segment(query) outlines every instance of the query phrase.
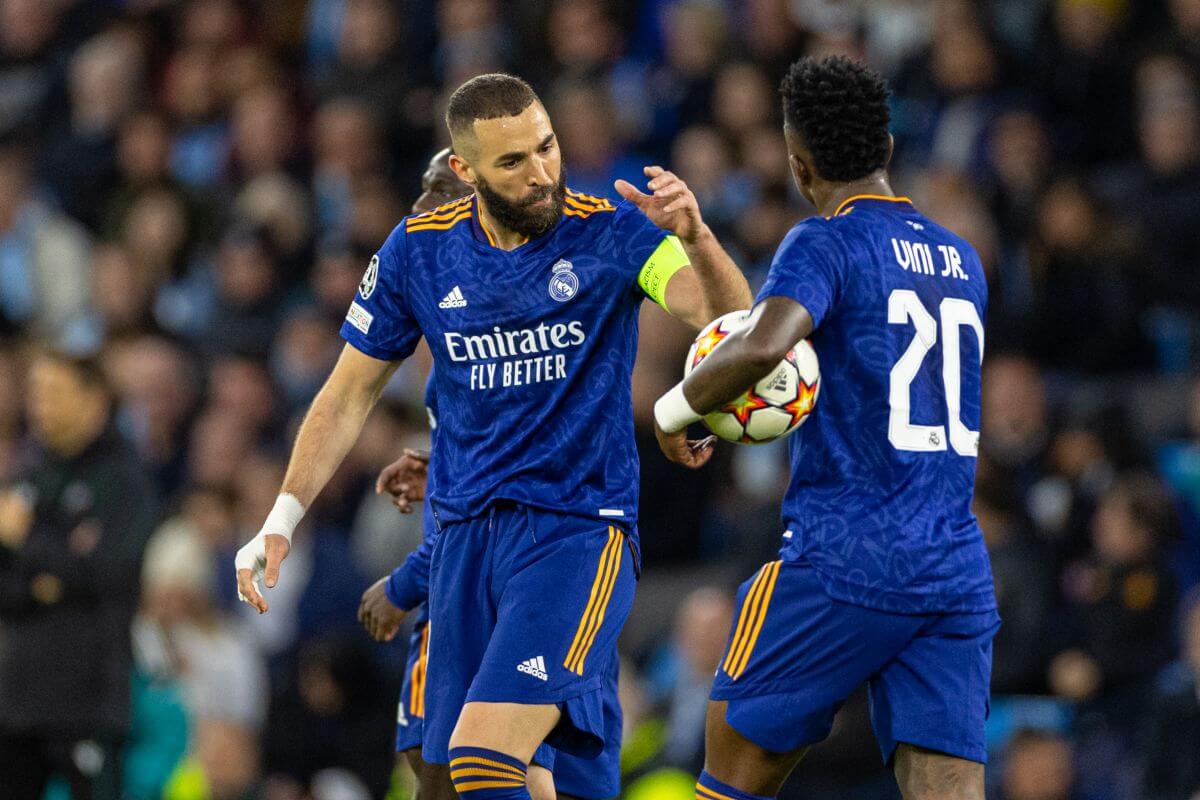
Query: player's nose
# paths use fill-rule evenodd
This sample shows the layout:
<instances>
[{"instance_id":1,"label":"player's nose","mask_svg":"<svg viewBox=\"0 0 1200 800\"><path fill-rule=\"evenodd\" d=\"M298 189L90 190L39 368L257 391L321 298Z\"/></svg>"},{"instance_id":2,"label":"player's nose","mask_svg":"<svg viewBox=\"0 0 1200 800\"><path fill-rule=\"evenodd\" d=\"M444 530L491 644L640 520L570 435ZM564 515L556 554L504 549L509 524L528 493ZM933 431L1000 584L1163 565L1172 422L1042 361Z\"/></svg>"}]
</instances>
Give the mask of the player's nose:
<instances>
[{"instance_id":1,"label":"player's nose","mask_svg":"<svg viewBox=\"0 0 1200 800\"><path fill-rule=\"evenodd\" d=\"M529 176L529 187L539 190L543 190L552 186L554 182L551 177L546 164L542 159L532 159L532 169Z\"/></svg>"}]
</instances>

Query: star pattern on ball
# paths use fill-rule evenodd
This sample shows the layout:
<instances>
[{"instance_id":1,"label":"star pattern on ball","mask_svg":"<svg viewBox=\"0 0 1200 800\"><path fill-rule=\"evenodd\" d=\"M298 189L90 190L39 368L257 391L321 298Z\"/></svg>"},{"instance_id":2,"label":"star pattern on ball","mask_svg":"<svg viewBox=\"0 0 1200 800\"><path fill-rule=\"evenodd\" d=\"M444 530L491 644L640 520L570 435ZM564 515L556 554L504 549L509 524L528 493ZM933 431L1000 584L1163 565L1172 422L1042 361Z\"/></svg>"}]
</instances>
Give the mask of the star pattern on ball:
<instances>
[{"instance_id":1,"label":"star pattern on ball","mask_svg":"<svg viewBox=\"0 0 1200 800\"><path fill-rule=\"evenodd\" d=\"M791 415L791 422L789 427L794 427L810 414L814 407L820 380L819 376L811 385L801 379L798 383L798 393L796 399L786 405L782 408Z\"/></svg>"},{"instance_id":2,"label":"star pattern on ball","mask_svg":"<svg viewBox=\"0 0 1200 800\"><path fill-rule=\"evenodd\" d=\"M733 415L744 428L747 424L753 412L770 406L769 402L756 394L753 390L749 390L725 406L722 411Z\"/></svg>"},{"instance_id":3,"label":"star pattern on ball","mask_svg":"<svg viewBox=\"0 0 1200 800\"><path fill-rule=\"evenodd\" d=\"M692 363L693 367L700 363L721 341L729 335L727 332L721 330L719 326L716 326L696 342L696 348Z\"/></svg>"}]
</instances>

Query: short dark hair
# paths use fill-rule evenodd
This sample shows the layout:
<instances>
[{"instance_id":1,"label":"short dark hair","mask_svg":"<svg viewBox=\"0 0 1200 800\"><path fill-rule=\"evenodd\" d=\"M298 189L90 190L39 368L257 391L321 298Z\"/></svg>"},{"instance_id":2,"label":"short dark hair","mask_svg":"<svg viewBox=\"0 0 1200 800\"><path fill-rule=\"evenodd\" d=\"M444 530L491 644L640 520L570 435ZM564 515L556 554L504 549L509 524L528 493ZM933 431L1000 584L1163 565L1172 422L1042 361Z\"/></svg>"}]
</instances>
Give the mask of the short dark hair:
<instances>
[{"instance_id":1,"label":"short dark hair","mask_svg":"<svg viewBox=\"0 0 1200 800\"><path fill-rule=\"evenodd\" d=\"M886 166L889 148L889 91L883 78L865 65L842 56L833 56L818 60L807 56L792 64L780 87L786 124L800 134L812 155L817 171L825 180L843 182L861 179Z\"/></svg>"},{"instance_id":2,"label":"short dark hair","mask_svg":"<svg viewBox=\"0 0 1200 800\"><path fill-rule=\"evenodd\" d=\"M447 126L453 136L470 131L475 120L517 116L539 98L530 85L519 77L501 73L491 73L477 76L465 82L456 89L449 99L445 116Z\"/></svg>"}]
</instances>

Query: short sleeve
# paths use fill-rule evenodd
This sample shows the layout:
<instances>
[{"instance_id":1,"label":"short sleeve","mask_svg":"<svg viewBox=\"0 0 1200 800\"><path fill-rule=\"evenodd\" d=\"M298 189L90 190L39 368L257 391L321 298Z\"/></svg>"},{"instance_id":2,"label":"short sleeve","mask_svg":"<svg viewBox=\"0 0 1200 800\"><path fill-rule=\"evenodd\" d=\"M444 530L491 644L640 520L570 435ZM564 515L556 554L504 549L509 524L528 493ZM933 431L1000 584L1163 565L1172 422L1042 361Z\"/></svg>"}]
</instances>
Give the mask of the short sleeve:
<instances>
[{"instance_id":1,"label":"short sleeve","mask_svg":"<svg viewBox=\"0 0 1200 800\"><path fill-rule=\"evenodd\" d=\"M845 261L841 244L825 220L813 219L799 224L790 231L776 252L766 280L756 299L756 303L770 296L781 296L789 298L803 305L813 318L815 329L836 305L841 296L845 279Z\"/></svg>"},{"instance_id":2,"label":"short sleeve","mask_svg":"<svg viewBox=\"0 0 1200 800\"><path fill-rule=\"evenodd\" d=\"M341 328L341 336L351 345L367 355L381 360L394 361L410 356L422 335L408 301L407 292L407 261L406 234L402 225L394 230L377 253L371 259Z\"/></svg>"},{"instance_id":3,"label":"short sleeve","mask_svg":"<svg viewBox=\"0 0 1200 800\"><path fill-rule=\"evenodd\" d=\"M619 252L620 266L628 271L631 282L635 282L643 267L670 232L658 227L630 201L622 201L616 205L613 221L614 243Z\"/></svg>"}]
</instances>

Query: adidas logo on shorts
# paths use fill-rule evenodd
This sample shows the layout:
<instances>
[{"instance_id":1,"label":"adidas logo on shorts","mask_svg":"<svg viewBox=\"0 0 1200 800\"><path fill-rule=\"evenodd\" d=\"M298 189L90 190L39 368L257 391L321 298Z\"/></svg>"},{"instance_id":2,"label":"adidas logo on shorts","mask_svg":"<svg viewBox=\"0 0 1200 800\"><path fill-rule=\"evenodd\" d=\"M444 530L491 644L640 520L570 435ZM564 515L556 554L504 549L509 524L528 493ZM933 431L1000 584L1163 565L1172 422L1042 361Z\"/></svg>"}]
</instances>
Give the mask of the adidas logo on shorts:
<instances>
[{"instance_id":1,"label":"adidas logo on shorts","mask_svg":"<svg viewBox=\"0 0 1200 800\"><path fill-rule=\"evenodd\" d=\"M446 309L452 309L467 307L467 302L459 286L456 285L438 304L439 308Z\"/></svg>"},{"instance_id":2,"label":"adidas logo on shorts","mask_svg":"<svg viewBox=\"0 0 1200 800\"><path fill-rule=\"evenodd\" d=\"M522 673L530 675L543 681L547 681L548 677L543 656L539 656L522 662L517 665L517 670Z\"/></svg>"}]
</instances>

